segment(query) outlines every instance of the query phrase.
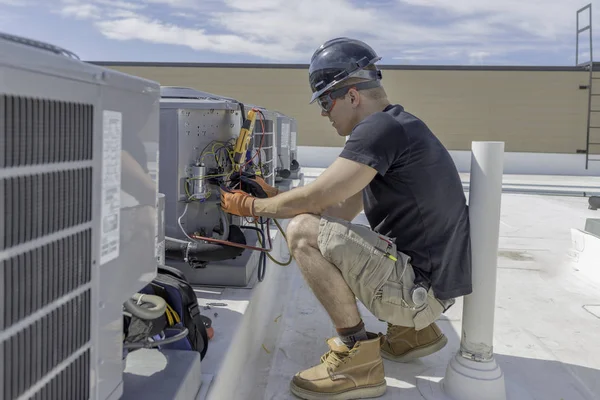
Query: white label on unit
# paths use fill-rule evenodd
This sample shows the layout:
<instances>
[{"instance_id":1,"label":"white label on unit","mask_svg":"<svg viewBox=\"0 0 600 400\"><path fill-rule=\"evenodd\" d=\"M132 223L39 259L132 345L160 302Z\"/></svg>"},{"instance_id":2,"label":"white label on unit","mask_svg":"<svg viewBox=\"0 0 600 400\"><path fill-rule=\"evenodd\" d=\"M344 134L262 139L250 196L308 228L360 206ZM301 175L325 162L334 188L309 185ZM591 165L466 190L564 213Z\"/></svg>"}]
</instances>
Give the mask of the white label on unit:
<instances>
[{"instance_id":1,"label":"white label on unit","mask_svg":"<svg viewBox=\"0 0 600 400\"><path fill-rule=\"evenodd\" d=\"M120 231L120 211L121 167L122 114L118 112L105 110L103 113L103 146L102 173L102 193L101 226L100 265L115 259L119 256Z\"/></svg>"},{"instance_id":2,"label":"white label on unit","mask_svg":"<svg viewBox=\"0 0 600 400\"><path fill-rule=\"evenodd\" d=\"M281 142L281 147L284 148L289 148L290 144L290 123L282 123Z\"/></svg>"}]
</instances>

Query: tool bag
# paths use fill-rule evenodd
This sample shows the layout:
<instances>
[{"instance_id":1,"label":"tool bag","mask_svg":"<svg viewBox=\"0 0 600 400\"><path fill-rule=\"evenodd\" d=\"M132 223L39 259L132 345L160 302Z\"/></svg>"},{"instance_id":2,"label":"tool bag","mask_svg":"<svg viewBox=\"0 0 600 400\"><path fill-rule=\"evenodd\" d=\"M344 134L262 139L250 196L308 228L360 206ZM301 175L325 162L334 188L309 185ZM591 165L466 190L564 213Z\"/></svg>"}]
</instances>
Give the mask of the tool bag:
<instances>
[{"instance_id":1,"label":"tool bag","mask_svg":"<svg viewBox=\"0 0 600 400\"><path fill-rule=\"evenodd\" d=\"M202 360L204 358L208 348L208 344L209 340L207 330L203 320L194 290L185 277L180 271L174 268L166 266L159 266L157 276L141 293L154 294L163 298L167 303L167 312L165 313L167 321L167 326L164 331L166 337L171 337L181 332L181 327L188 328L188 334L186 338L169 344L161 345L160 348L199 351Z\"/></svg>"}]
</instances>

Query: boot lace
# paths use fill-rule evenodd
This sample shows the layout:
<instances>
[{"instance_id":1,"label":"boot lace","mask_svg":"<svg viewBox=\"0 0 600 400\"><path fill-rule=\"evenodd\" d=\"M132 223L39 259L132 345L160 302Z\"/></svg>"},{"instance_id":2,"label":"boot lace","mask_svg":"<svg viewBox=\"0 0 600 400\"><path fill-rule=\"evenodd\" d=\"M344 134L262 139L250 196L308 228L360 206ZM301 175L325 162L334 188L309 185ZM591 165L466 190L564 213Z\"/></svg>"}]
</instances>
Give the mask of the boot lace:
<instances>
[{"instance_id":1,"label":"boot lace","mask_svg":"<svg viewBox=\"0 0 600 400\"><path fill-rule=\"evenodd\" d=\"M392 324L388 322L387 325L387 329L386 336L388 337L395 336L395 335L400 333L403 327L397 326Z\"/></svg>"},{"instance_id":2,"label":"boot lace","mask_svg":"<svg viewBox=\"0 0 600 400\"><path fill-rule=\"evenodd\" d=\"M346 352L338 352L331 350L330 350L320 358L321 363L325 363L328 367L328 369L335 369L348 360L350 356L353 352L353 350Z\"/></svg>"}]
</instances>

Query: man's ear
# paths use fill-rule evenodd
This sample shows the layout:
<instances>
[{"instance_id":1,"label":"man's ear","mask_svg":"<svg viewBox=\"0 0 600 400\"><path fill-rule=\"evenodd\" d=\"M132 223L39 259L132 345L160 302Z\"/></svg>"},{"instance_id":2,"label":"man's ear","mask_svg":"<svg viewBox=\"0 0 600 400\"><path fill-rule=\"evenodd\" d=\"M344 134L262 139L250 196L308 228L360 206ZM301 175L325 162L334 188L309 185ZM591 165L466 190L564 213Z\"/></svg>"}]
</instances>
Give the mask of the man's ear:
<instances>
[{"instance_id":1,"label":"man's ear","mask_svg":"<svg viewBox=\"0 0 600 400\"><path fill-rule=\"evenodd\" d=\"M351 89L348 94L350 97L350 101L353 106L357 106L359 104L360 100L359 95L357 91L353 89Z\"/></svg>"}]
</instances>

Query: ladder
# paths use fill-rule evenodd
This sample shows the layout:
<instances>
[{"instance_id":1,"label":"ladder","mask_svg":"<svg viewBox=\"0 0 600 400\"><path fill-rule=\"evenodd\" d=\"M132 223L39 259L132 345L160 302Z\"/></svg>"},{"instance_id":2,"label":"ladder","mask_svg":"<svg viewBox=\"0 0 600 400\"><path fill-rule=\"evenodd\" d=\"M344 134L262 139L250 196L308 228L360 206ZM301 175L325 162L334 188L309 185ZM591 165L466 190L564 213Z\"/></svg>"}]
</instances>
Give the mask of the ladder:
<instances>
[{"instance_id":1,"label":"ladder","mask_svg":"<svg viewBox=\"0 0 600 400\"><path fill-rule=\"evenodd\" d=\"M600 122L592 124L592 115L596 115L600 116L600 104L594 106L593 99L600 95L593 92L593 81L600 78L594 76L593 48L592 43L592 5L591 3L576 11L576 66L582 67L589 71L589 81L587 86L588 92L587 128L586 133L585 168L587 170L591 161L600 161L600 158L590 158L590 148L593 146L600 146ZM583 62L579 62L580 52L580 34L589 31L589 61ZM580 14L586 11L588 12L588 24L580 28ZM594 132L594 138L592 138L591 132Z\"/></svg>"}]
</instances>

